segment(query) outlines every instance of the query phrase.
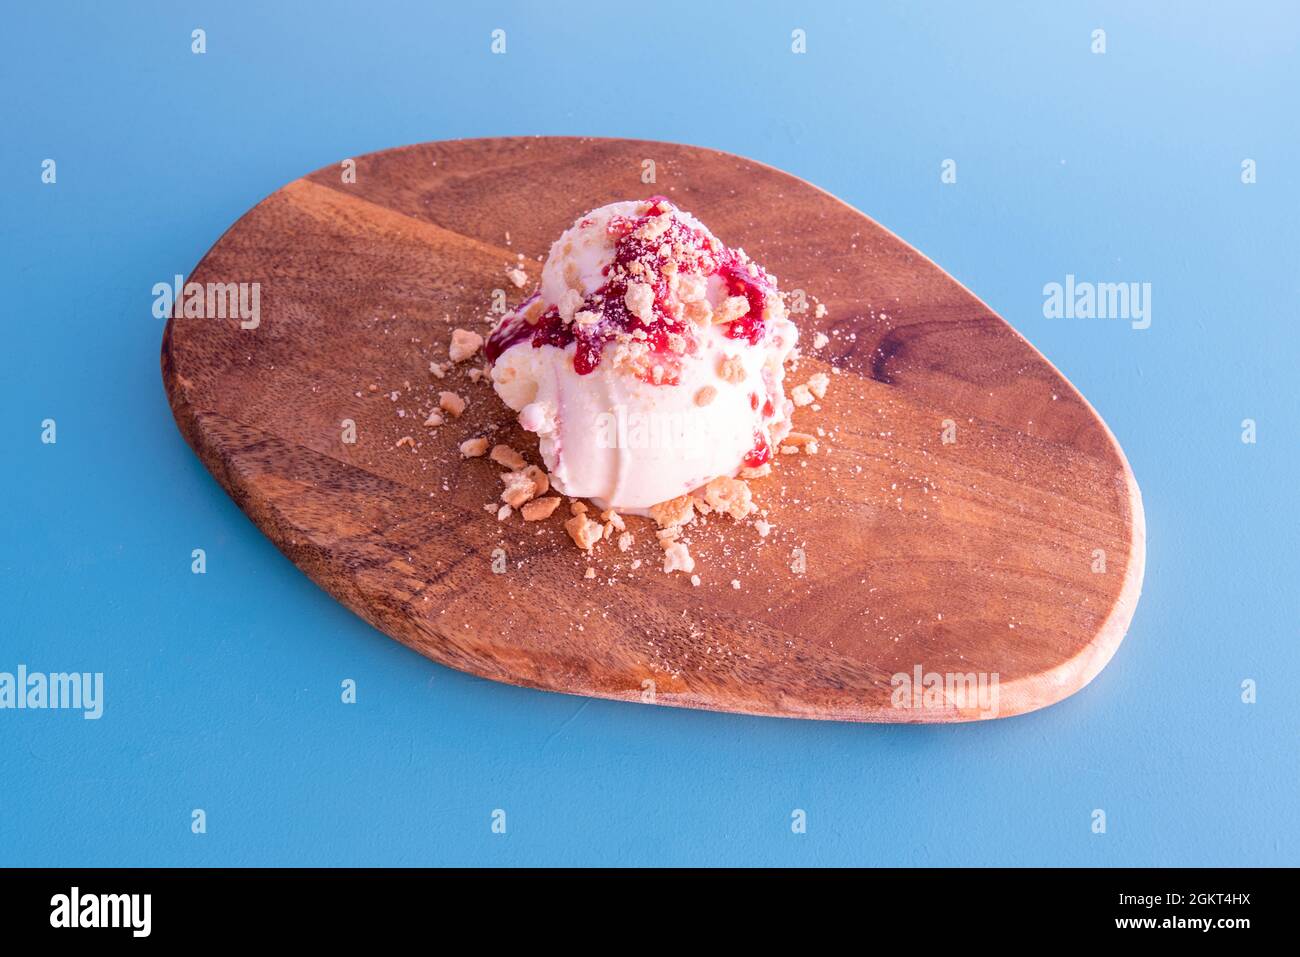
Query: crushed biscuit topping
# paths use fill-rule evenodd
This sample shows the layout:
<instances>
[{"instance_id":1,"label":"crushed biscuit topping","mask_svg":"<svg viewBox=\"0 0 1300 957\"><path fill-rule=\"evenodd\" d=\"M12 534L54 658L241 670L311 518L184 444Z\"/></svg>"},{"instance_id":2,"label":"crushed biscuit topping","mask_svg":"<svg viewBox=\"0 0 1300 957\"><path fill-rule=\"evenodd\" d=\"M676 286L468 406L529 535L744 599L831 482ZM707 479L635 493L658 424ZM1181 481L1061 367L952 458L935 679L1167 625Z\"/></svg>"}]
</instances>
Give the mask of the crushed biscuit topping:
<instances>
[{"instance_id":1,"label":"crushed biscuit topping","mask_svg":"<svg viewBox=\"0 0 1300 957\"><path fill-rule=\"evenodd\" d=\"M669 543L676 540L681 536L682 526L675 525L655 531L656 539L663 548L667 547Z\"/></svg>"},{"instance_id":2,"label":"crushed biscuit topping","mask_svg":"<svg viewBox=\"0 0 1300 957\"><path fill-rule=\"evenodd\" d=\"M747 483L743 480L726 477L719 477L707 484L703 490L705 502L715 511L727 513L734 519L742 519L757 509L752 500L752 493Z\"/></svg>"},{"instance_id":3,"label":"crushed biscuit topping","mask_svg":"<svg viewBox=\"0 0 1300 957\"><path fill-rule=\"evenodd\" d=\"M655 505L649 509L650 516L662 529L682 525L692 521L695 505L694 500L690 495L683 495L674 499Z\"/></svg>"},{"instance_id":4,"label":"crushed biscuit topping","mask_svg":"<svg viewBox=\"0 0 1300 957\"><path fill-rule=\"evenodd\" d=\"M578 547L586 551L590 552L594 545L601 540L603 531L600 523L590 520L584 513L573 516L565 522L565 529Z\"/></svg>"},{"instance_id":5,"label":"crushed biscuit topping","mask_svg":"<svg viewBox=\"0 0 1300 957\"><path fill-rule=\"evenodd\" d=\"M703 276L692 274L678 274L675 269L672 282L678 298L682 303L690 303L704 300L707 288L707 282Z\"/></svg>"},{"instance_id":6,"label":"crushed biscuit topping","mask_svg":"<svg viewBox=\"0 0 1300 957\"><path fill-rule=\"evenodd\" d=\"M714 313L712 321L716 324L732 322L747 314L750 308L748 300L743 296L730 296L722 302Z\"/></svg>"},{"instance_id":7,"label":"crushed biscuit topping","mask_svg":"<svg viewBox=\"0 0 1300 957\"><path fill-rule=\"evenodd\" d=\"M683 310L683 315L689 321L700 326L711 324L713 319L713 312L710 303L705 299L699 299L685 303Z\"/></svg>"},{"instance_id":8,"label":"crushed biscuit topping","mask_svg":"<svg viewBox=\"0 0 1300 957\"><path fill-rule=\"evenodd\" d=\"M468 458L483 456L487 450L487 438L479 437L466 440L459 445L459 449L463 457Z\"/></svg>"},{"instance_id":9,"label":"crushed biscuit topping","mask_svg":"<svg viewBox=\"0 0 1300 957\"><path fill-rule=\"evenodd\" d=\"M459 395L453 392L447 391L443 391L439 393L439 405L441 409L449 414L454 418L459 417L463 412L467 404L465 400Z\"/></svg>"},{"instance_id":10,"label":"crushed biscuit topping","mask_svg":"<svg viewBox=\"0 0 1300 957\"><path fill-rule=\"evenodd\" d=\"M477 333L464 329L458 328L453 331L448 354L452 363L459 363L473 356L483 344L483 337Z\"/></svg>"},{"instance_id":11,"label":"crushed biscuit topping","mask_svg":"<svg viewBox=\"0 0 1300 957\"><path fill-rule=\"evenodd\" d=\"M550 490L549 476L539 467L530 465L522 470L522 474L528 478L533 484L534 488L534 495L539 496L543 495Z\"/></svg>"},{"instance_id":12,"label":"crushed biscuit topping","mask_svg":"<svg viewBox=\"0 0 1300 957\"><path fill-rule=\"evenodd\" d=\"M507 445L497 444L492 449L489 457L493 461L509 469L516 471L523 469L526 463L522 455Z\"/></svg>"},{"instance_id":13,"label":"crushed biscuit topping","mask_svg":"<svg viewBox=\"0 0 1300 957\"><path fill-rule=\"evenodd\" d=\"M742 359L738 356L728 356L721 359L718 366L718 377L724 381L734 384L742 383L745 379L745 369Z\"/></svg>"},{"instance_id":14,"label":"crushed biscuit topping","mask_svg":"<svg viewBox=\"0 0 1300 957\"><path fill-rule=\"evenodd\" d=\"M647 282L630 282L624 297L625 303L629 311L644 323L648 323L653 320L654 292L653 287Z\"/></svg>"},{"instance_id":15,"label":"crushed biscuit topping","mask_svg":"<svg viewBox=\"0 0 1300 957\"><path fill-rule=\"evenodd\" d=\"M668 573L675 571L693 572L695 567L695 561L686 545L680 542L672 542L664 550L663 572Z\"/></svg>"},{"instance_id":16,"label":"crushed biscuit topping","mask_svg":"<svg viewBox=\"0 0 1300 957\"><path fill-rule=\"evenodd\" d=\"M529 522L543 520L550 517L556 510L561 501L560 496L549 496L541 498L537 498L527 502L520 509L521 515L524 520Z\"/></svg>"},{"instance_id":17,"label":"crushed biscuit topping","mask_svg":"<svg viewBox=\"0 0 1300 957\"><path fill-rule=\"evenodd\" d=\"M536 486L532 476L523 471L502 473L501 479L505 485L505 489L501 495L501 500L513 507L518 508L536 496Z\"/></svg>"}]
</instances>

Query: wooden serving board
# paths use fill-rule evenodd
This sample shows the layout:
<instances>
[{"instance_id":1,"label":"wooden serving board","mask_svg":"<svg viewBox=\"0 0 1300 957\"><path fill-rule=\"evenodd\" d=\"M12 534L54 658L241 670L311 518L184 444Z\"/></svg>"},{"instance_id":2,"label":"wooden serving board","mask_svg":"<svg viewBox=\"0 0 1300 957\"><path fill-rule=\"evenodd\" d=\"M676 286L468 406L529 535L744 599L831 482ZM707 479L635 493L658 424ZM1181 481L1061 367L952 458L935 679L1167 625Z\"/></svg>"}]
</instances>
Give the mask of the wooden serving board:
<instances>
[{"instance_id":1,"label":"wooden serving board","mask_svg":"<svg viewBox=\"0 0 1300 957\"><path fill-rule=\"evenodd\" d=\"M188 281L260 284L260 323L246 329L234 318L172 318L162 341L162 374L179 429L217 480L272 541L319 585L377 628L442 664L502 682L576 694L765 715L888 722L955 721L1025 712L1060 700L1089 682L1115 653L1135 610L1144 566L1144 527L1138 487L1115 438L1081 395L1020 335L923 255L836 198L788 174L730 154L663 143L608 139L502 138L429 143L358 157L352 183L345 166L330 166L272 193L221 237ZM795 428L826 431L819 455L779 456L773 476L751 484L773 530L768 536L714 517L692 537L701 583L661 571L662 556L647 523L631 522L638 543L624 555L607 542L586 560L563 531L564 507L545 523L500 522L484 509L502 490L497 467L485 459L463 462L457 445L485 433L539 462L535 440L465 365L440 382L429 373L456 326L487 332L495 289L515 303L533 288L549 245L579 214L603 203L663 193L769 268L787 291L801 289L827 307L798 317L805 354L789 383L837 367L820 410L798 409ZM997 699L907 693L919 670L923 688L932 676L971 675L997 685ZM466 414L435 431L421 425L443 388L469 398ZM530 287L518 290L505 274L522 252ZM656 183L642 183L643 160L654 160ZM345 443L345 420L355 423L356 443ZM831 337L825 349L811 349L818 331Z\"/></svg>"}]
</instances>

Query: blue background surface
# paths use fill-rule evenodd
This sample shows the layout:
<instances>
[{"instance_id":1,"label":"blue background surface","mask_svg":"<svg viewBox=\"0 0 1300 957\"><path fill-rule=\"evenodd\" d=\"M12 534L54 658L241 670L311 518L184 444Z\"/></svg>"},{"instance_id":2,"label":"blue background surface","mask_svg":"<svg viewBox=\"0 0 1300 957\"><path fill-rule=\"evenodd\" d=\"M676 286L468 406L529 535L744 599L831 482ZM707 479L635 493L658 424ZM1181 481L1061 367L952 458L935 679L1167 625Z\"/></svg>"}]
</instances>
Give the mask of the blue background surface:
<instances>
[{"instance_id":1,"label":"blue background surface","mask_svg":"<svg viewBox=\"0 0 1300 957\"><path fill-rule=\"evenodd\" d=\"M0 475L0 669L104 671L106 711L98 722L67 712L0 711L0 864L23 864L1298 864L1297 686L1298 304L1300 18L1294 4L1003 4L979 13L961 4L746 4L738 14L705 3L597 4L554 18L546 5L420 3L10 4L0 38L0 274L4 275ZM1143 490L1149 534L1146 586L1131 630L1112 663L1085 691L1048 710L1008 720L954 727L861 726L749 718L579 699L500 686L439 667L378 634L317 589L273 548L209 477L176 432L160 383L151 285L190 270L231 221L283 183L347 156L420 140L526 133L646 137L725 149L781 167L843 197L927 253L1032 340L1089 398L1122 442ZM1153 325L1043 318L1042 286L1065 277L1152 283ZM489 54L489 32L507 29L508 54ZM340 704L340 680L357 679L358 703ZM208 574L190 574L194 547L207 549ZM507 809L508 834L490 833L492 809ZM58 444L40 443L44 418L58 420ZM42 159L57 159L57 184L40 183ZM942 159L958 161L958 183L940 183ZM808 53L789 52L793 28L807 30ZM208 833L191 834L191 809L207 811ZM791 833L791 809L807 810L808 833ZM207 29L207 54L190 53L194 27ZM1241 183L1242 159L1257 160L1258 183ZM1089 53L1095 27L1107 30L1107 53ZM1258 422L1258 443L1241 442L1242 419ZM1258 681L1258 704L1240 701L1245 678ZM1092 809L1106 810L1108 833L1091 833Z\"/></svg>"}]
</instances>

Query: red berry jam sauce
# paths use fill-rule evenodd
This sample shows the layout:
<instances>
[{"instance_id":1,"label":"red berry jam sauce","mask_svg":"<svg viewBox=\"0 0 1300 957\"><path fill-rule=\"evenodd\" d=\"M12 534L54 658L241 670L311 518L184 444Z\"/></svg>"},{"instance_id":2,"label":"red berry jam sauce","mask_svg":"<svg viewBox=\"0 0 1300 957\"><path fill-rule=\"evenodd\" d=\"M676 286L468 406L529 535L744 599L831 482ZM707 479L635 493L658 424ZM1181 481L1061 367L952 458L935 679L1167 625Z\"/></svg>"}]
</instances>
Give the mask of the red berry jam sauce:
<instances>
[{"instance_id":1,"label":"red berry jam sauce","mask_svg":"<svg viewBox=\"0 0 1300 957\"><path fill-rule=\"evenodd\" d=\"M766 436L762 431L755 431L755 444L742 460L742 466L748 468L758 468L770 460L771 456L771 448Z\"/></svg>"}]
</instances>

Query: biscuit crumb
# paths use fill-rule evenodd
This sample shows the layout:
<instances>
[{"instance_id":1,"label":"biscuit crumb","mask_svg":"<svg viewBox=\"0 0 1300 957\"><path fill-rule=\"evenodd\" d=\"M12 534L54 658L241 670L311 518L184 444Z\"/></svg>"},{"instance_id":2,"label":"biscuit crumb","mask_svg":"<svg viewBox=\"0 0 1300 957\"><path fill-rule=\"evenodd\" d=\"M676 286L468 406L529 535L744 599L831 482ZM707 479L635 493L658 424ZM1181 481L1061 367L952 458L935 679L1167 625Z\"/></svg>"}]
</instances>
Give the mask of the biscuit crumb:
<instances>
[{"instance_id":1,"label":"biscuit crumb","mask_svg":"<svg viewBox=\"0 0 1300 957\"><path fill-rule=\"evenodd\" d=\"M686 545L680 542L672 542L665 548L664 553L663 572L668 573L679 570L688 573L692 572L695 567L695 562Z\"/></svg>"},{"instance_id":2,"label":"biscuit crumb","mask_svg":"<svg viewBox=\"0 0 1300 957\"><path fill-rule=\"evenodd\" d=\"M625 552L630 549L634 541L634 536L629 532L624 532L618 536L617 544L620 552Z\"/></svg>"},{"instance_id":3,"label":"biscuit crumb","mask_svg":"<svg viewBox=\"0 0 1300 957\"><path fill-rule=\"evenodd\" d=\"M514 507L518 508L536 496L536 487L532 477L523 471L502 473L501 478L506 487L501 496L501 500Z\"/></svg>"},{"instance_id":4,"label":"biscuit crumb","mask_svg":"<svg viewBox=\"0 0 1300 957\"><path fill-rule=\"evenodd\" d=\"M743 361L737 356L730 356L722 359L719 363L717 373L722 380L733 384L743 382L745 378L745 371Z\"/></svg>"},{"instance_id":5,"label":"biscuit crumb","mask_svg":"<svg viewBox=\"0 0 1300 957\"><path fill-rule=\"evenodd\" d=\"M456 393L447 391L443 391L439 393L439 405L442 410L447 412L454 418L460 417L466 407L466 401Z\"/></svg>"},{"instance_id":6,"label":"biscuit crumb","mask_svg":"<svg viewBox=\"0 0 1300 957\"><path fill-rule=\"evenodd\" d=\"M590 552L593 546L601 539L602 529L600 524L589 519L583 514L576 514L565 522L565 529L577 546L585 551Z\"/></svg>"},{"instance_id":7,"label":"biscuit crumb","mask_svg":"<svg viewBox=\"0 0 1300 957\"><path fill-rule=\"evenodd\" d=\"M707 280L702 275L682 274L675 279L675 286L678 298L684 303L697 302L705 299L707 288Z\"/></svg>"},{"instance_id":8,"label":"biscuit crumb","mask_svg":"<svg viewBox=\"0 0 1300 957\"><path fill-rule=\"evenodd\" d=\"M530 325L536 325L545 311L543 303L540 296L535 298L526 306L522 315L526 323Z\"/></svg>"},{"instance_id":9,"label":"biscuit crumb","mask_svg":"<svg viewBox=\"0 0 1300 957\"><path fill-rule=\"evenodd\" d=\"M642 282L632 282L628 284L624 299L625 305L630 312L643 322L648 324L654 320L653 306L654 302L654 289L650 284Z\"/></svg>"},{"instance_id":10,"label":"biscuit crumb","mask_svg":"<svg viewBox=\"0 0 1300 957\"><path fill-rule=\"evenodd\" d=\"M583 577L588 580L596 578L596 572L594 567L588 566L585 571Z\"/></svg>"},{"instance_id":11,"label":"biscuit crumb","mask_svg":"<svg viewBox=\"0 0 1300 957\"><path fill-rule=\"evenodd\" d=\"M817 373L810 377L806 385L809 391L818 399L824 398L829 384L829 376L824 373Z\"/></svg>"},{"instance_id":12,"label":"biscuit crumb","mask_svg":"<svg viewBox=\"0 0 1300 957\"><path fill-rule=\"evenodd\" d=\"M803 407L813 403L814 397L807 385L802 384L792 387L790 396L796 407Z\"/></svg>"},{"instance_id":13,"label":"biscuit crumb","mask_svg":"<svg viewBox=\"0 0 1300 957\"><path fill-rule=\"evenodd\" d=\"M527 275L525 271L517 267L511 267L506 270L506 275L515 286L522 289L527 283Z\"/></svg>"},{"instance_id":14,"label":"biscuit crumb","mask_svg":"<svg viewBox=\"0 0 1300 957\"><path fill-rule=\"evenodd\" d=\"M586 503L579 500L576 500L570 503L570 513L573 515L578 515L586 513L588 510Z\"/></svg>"},{"instance_id":15,"label":"biscuit crumb","mask_svg":"<svg viewBox=\"0 0 1300 957\"><path fill-rule=\"evenodd\" d=\"M413 449L415 444L412 437L408 435L405 435L398 439L394 447L399 448L409 444Z\"/></svg>"},{"instance_id":16,"label":"biscuit crumb","mask_svg":"<svg viewBox=\"0 0 1300 957\"><path fill-rule=\"evenodd\" d=\"M814 338L813 345L814 349L819 350L825 347L829 342L829 338L825 333L817 332Z\"/></svg>"},{"instance_id":17,"label":"biscuit crumb","mask_svg":"<svg viewBox=\"0 0 1300 957\"><path fill-rule=\"evenodd\" d=\"M717 396L717 389L709 384L699 389L695 396L694 400L696 405L701 407L709 405Z\"/></svg>"},{"instance_id":18,"label":"biscuit crumb","mask_svg":"<svg viewBox=\"0 0 1300 957\"><path fill-rule=\"evenodd\" d=\"M749 486L745 481L724 476L714 479L704 487L704 499L713 510L726 513L736 520L743 519L756 509Z\"/></svg>"},{"instance_id":19,"label":"biscuit crumb","mask_svg":"<svg viewBox=\"0 0 1300 957\"><path fill-rule=\"evenodd\" d=\"M502 444L497 444L492 449L489 457L493 461L509 469L517 471L525 468L526 462L520 454L509 446Z\"/></svg>"},{"instance_id":20,"label":"biscuit crumb","mask_svg":"<svg viewBox=\"0 0 1300 957\"><path fill-rule=\"evenodd\" d=\"M459 450L464 458L470 458L483 456L487 450L487 439L480 436L463 441L459 446Z\"/></svg>"},{"instance_id":21,"label":"biscuit crumb","mask_svg":"<svg viewBox=\"0 0 1300 957\"><path fill-rule=\"evenodd\" d=\"M659 215L648 218L638 231L638 237L647 243L656 239L670 228L672 221L671 213L663 213Z\"/></svg>"},{"instance_id":22,"label":"biscuit crumb","mask_svg":"<svg viewBox=\"0 0 1300 957\"><path fill-rule=\"evenodd\" d=\"M496 516L498 521L503 521L509 517L512 513L512 507L508 504L503 504L497 511Z\"/></svg>"},{"instance_id":23,"label":"biscuit crumb","mask_svg":"<svg viewBox=\"0 0 1300 957\"><path fill-rule=\"evenodd\" d=\"M650 516L662 529L687 524L692 520L694 511L694 501L690 495L683 495L671 500L654 505L649 510Z\"/></svg>"},{"instance_id":24,"label":"biscuit crumb","mask_svg":"<svg viewBox=\"0 0 1300 957\"><path fill-rule=\"evenodd\" d=\"M532 481L534 488L534 495L539 496L543 495L550 490L550 484L548 475L539 467L530 465L525 467L521 473Z\"/></svg>"},{"instance_id":25,"label":"biscuit crumb","mask_svg":"<svg viewBox=\"0 0 1300 957\"><path fill-rule=\"evenodd\" d=\"M709 325L712 321L712 309L707 299L701 298L686 302L683 308L683 316L689 321L698 325Z\"/></svg>"},{"instance_id":26,"label":"biscuit crumb","mask_svg":"<svg viewBox=\"0 0 1300 957\"><path fill-rule=\"evenodd\" d=\"M561 501L560 496L548 496L543 498L536 498L524 504L520 510L522 516L525 521L539 521L550 517L556 510Z\"/></svg>"},{"instance_id":27,"label":"biscuit crumb","mask_svg":"<svg viewBox=\"0 0 1300 957\"><path fill-rule=\"evenodd\" d=\"M566 322L572 321L577 310L582 304L584 297L579 288L567 288L563 294L557 306L558 311L562 319Z\"/></svg>"},{"instance_id":28,"label":"biscuit crumb","mask_svg":"<svg viewBox=\"0 0 1300 957\"><path fill-rule=\"evenodd\" d=\"M473 356L483 344L483 337L477 333L457 327L452 333L449 349L449 357L452 363L459 363Z\"/></svg>"},{"instance_id":29,"label":"biscuit crumb","mask_svg":"<svg viewBox=\"0 0 1300 957\"><path fill-rule=\"evenodd\" d=\"M747 298L743 296L728 296L714 312L712 319L714 324L719 324L731 322L744 316L749 312L750 306Z\"/></svg>"}]
</instances>

